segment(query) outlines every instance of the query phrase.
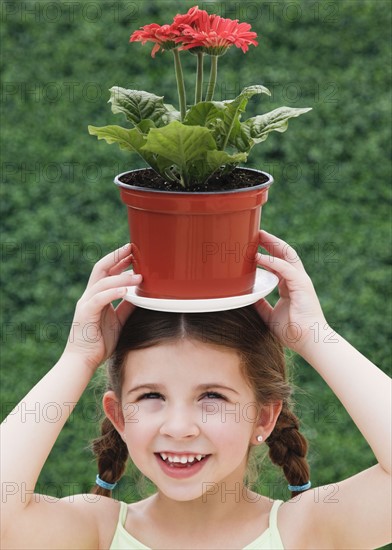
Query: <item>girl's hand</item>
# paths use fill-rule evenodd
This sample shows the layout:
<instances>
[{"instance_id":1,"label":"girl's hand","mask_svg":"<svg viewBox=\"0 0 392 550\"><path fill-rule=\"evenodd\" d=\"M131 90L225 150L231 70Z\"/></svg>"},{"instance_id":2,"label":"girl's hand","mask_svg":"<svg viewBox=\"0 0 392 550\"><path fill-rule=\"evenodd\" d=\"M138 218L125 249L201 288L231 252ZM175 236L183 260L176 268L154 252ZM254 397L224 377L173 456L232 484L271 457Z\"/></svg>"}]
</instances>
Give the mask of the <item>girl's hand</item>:
<instances>
[{"instance_id":1,"label":"girl's hand","mask_svg":"<svg viewBox=\"0 0 392 550\"><path fill-rule=\"evenodd\" d=\"M276 274L280 278L278 287L280 298L273 308L264 298L255 304L257 311L283 345L290 348L300 354L309 339L313 338L317 327L322 329L327 325L317 296L311 280L307 274L298 255L292 247L280 239L264 231L259 232L259 243L271 255L258 254L257 263L264 268Z\"/></svg>"},{"instance_id":2,"label":"girl's hand","mask_svg":"<svg viewBox=\"0 0 392 550\"><path fill-rule=\"evenodd\" d=\"M114 351L122 326L135 307L124 299L115 309L111 302L122 298L126 295L127 287L139 284L142 279L142 275L136 275L131 271L124 271L132 263L131 244L126 245L107 255L97 262L92 271L85 291L77 303L71 330L64 354L76 354L92 368L95 369Z\"/></svg>"}]
</instances>

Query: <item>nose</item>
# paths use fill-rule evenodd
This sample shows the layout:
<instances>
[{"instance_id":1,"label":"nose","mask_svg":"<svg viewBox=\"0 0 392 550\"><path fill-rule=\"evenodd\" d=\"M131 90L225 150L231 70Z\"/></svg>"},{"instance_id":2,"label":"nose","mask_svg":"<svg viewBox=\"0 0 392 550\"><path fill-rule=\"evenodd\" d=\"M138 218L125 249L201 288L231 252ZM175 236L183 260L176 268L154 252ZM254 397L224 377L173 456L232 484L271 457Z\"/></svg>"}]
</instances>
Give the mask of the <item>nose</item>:
<instances>
[{"instance_id":1,"label":"nose","mask_svg":"<svg viewBox=\"0 0 392 550\"><path fill-rule=\"evenodd\" d=\"M175 439L188 439L196 437L200 434L200 430L196 416L190 410L183 407L169 407L167 410L159 431L161 435L168 436Z\"/></svg>"}]
</instances>

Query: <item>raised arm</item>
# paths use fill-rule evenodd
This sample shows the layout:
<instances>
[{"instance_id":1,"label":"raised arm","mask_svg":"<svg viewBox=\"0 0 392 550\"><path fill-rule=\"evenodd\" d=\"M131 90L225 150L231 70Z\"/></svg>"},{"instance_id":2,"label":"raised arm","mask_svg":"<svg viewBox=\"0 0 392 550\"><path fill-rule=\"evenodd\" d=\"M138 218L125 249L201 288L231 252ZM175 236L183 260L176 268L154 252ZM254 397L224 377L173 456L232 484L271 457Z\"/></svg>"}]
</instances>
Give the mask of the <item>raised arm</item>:
<instances>
[{"instance_id":1,"label":"raised arm","mask_svg":"<svg viewBox=\"0 0 392 550\"><path fill-rule=\"evenodd\" d=\"M260 314L284 345L299 353L323 378L342 403L374 452L378 465L342 482L337 483L337 503L320 503L310 491L301 496L304 505L308 506L310 521L309 533L315 532L314 548L374 548L387 544L391 538L391 382L388 376L362 355L341 336L335 332L331 340L332 331L324 316L312 283L295 251L286 243L274 236L262 231L260 235L260 243L271 255L259 255L258 264L277 274L280 280L279 287L280 298L274 308L265 300L261 300L256 306Z\"/></svg>"},{"instance_id":2,"label":"raised arm","mask_svg":"<svg viewBox=\"0 0 392 550\"><path fill-rule=\"evenodd\" d=\"M27 395L1 424L1 533L2 547L13 548L57 548L55 541L58 537L59 548L79 548L96 547L94 519L92 515L88 517L81 514L77 504L73 507L64 502L34 496L33 492L39 475L50 452L61 430L97 368L114 349L121 327L132 310L133 305L123 300L115 310L110 302L125 296L126 287L140 283L141 276L132 275L130 271L123 272L130 264L130 244L99 260L93 269L86 290L77 305L71 331L64 351L59 361ZM56 403L58 420L48 422L43 414L38 423L35 415L22 415L20 411L36 410L43 411L48 403Z\"/></svg>"}]
</instances>

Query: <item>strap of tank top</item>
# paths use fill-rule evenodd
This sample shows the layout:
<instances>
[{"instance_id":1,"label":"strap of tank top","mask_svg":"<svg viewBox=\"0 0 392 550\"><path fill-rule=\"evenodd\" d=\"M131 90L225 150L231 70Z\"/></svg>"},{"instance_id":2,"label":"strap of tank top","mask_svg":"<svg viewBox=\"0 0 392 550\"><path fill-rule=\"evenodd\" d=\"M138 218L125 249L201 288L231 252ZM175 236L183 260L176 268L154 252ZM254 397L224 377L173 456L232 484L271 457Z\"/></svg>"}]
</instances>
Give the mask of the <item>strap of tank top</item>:
<instances>
[{"instance_id":1,"label":"strap of tank top","mask_svg":"<svg viewBox=\"0 0 392 550\"><path fill-rule=\"evenodd\" d=\"M128 507L127 503L121 501L120 504L119 522L123 527L125 524L126 517L127 515Z\"/></svg>"},{"instance_id":2,"label":"strap of tank top","mask_svg":"<svg viewBox=\"0 0 392 550\"><path fill-rule=\"evenodd\" d=\"M277 516L279 508L283 502L282 500L275 500L271 509L269 517L269 527L272 532L276 532L278 531L277 520Z\"/></svg>"}]
</instances>

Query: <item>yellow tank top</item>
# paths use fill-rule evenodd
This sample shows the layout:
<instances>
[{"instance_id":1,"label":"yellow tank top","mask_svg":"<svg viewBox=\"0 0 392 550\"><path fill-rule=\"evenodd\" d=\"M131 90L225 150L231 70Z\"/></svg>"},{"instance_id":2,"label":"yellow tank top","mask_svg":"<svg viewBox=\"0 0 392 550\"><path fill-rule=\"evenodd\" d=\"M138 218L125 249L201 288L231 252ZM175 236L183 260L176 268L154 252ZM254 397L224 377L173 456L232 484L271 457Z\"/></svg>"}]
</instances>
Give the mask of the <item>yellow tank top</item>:
<instances>
[{"instance_id":1,"label":"yellow tank top","mask_svg":"<svg viewBox=\"0 0 392 550\"><path fill-rule=\"evenodd\" d=\"M277 516L278 510L283 501L281 500L275 500L271 509L269 519L269 527L258 537L253 542L246 546L243 550L285 550L278 530L277 521ZM152 550L143 544L126 531L124 527L127 513L127 503L121 502L119 518L117 527L109 550Z\"/></svg>"}]
</instances>

